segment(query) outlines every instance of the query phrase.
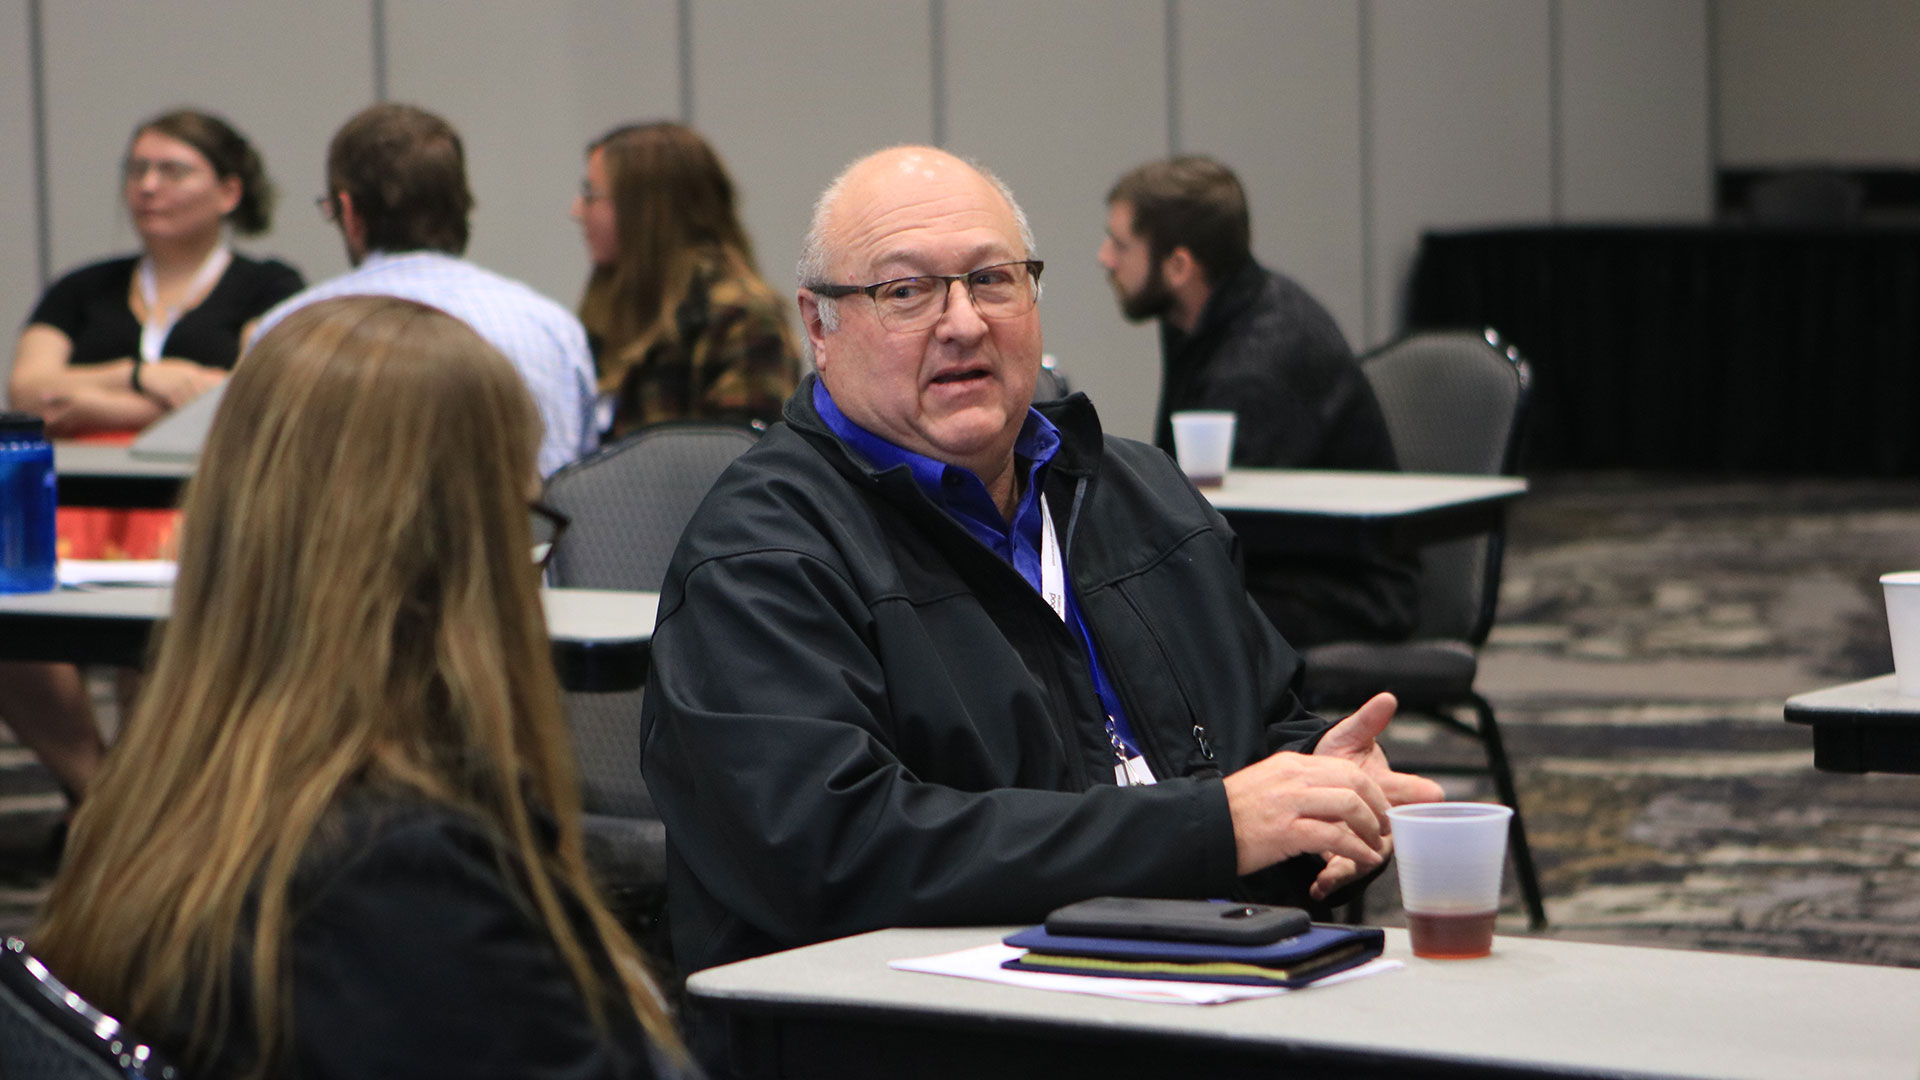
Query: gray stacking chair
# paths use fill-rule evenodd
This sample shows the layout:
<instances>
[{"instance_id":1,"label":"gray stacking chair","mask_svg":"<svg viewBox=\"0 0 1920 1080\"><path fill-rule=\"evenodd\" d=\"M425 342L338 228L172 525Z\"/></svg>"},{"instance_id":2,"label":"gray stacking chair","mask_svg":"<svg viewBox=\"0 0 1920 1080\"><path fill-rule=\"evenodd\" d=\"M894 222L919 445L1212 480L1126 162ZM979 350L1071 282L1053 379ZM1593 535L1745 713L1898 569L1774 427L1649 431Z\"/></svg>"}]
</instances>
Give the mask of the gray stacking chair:
<instances>
[{"instance_id":1,"label":"gray stacking chair","mask_svg":"<svg viewBox=\"0 0 1920 1080\"><path fill-rule=\"evenodd\" d=\"M572 519L549 561L550 582L556 586L651 591L661 588L671 555L696 508L725 467L758 439L758 432L746 427L693 422L651 426L553 474L546 483L542 501ZM568 692L565 705L577 755L586 818L585 841L589 861L611 901L637 935L658 945L658 919L664 894L665 836L640 770L640 708L643 689L610 693Z\"/></svg>"},{"instance_id":2,"label":"gray stacking chair","mask_svg":"<svg viewBox=\"0 0 1920 1080\"><path fill-rule=\"evenodd\" d=\"M1398 696L1401 712L1428 718L1483 745L1485 765L1394 763L1417 772L1488 774L1501 801L1514 809L1509 846L1532 929L1546 926L1543 898L1519 807L1512 771L1491 705L1474 690L1478 650L1494 623L1504 540L1503 530L1422 548L1418 627L1410 640L1398 643L1330 643L1305 650L1301 697L1310 707L1334 717L1384 689ZM1361 367L1379 401L1400 466L1410 472L1498 475L1513 471L1531 378L1525 361L1491 330L1415 334L1362 359ZM1471 709L1476 722L1464 723L1458 715Z\"/></svg>"},{"instance_id":3,"label":"gray stacking chair","mask_svg":"<svg viewBox=\"0 0 1920 1080\"><path fill-rule=\"evenodd\" d=\"M28 953L20 939L9 937L0 943L0 1077L39 1080L174 1080L179 1074L152 1049L125 1032L116 1020L103 1014L66 987Z\"/></svg>"}]
</instances>

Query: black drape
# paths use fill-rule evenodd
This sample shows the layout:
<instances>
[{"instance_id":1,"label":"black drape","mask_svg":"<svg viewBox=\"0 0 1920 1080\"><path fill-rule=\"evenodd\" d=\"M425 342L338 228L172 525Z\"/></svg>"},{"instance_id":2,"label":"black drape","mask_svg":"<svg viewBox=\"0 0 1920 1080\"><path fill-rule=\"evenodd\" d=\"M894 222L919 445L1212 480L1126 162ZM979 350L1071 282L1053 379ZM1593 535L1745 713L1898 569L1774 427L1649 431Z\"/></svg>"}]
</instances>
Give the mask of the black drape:
<instances>
[{"instance_id":1,"label":"black drape","mask_svg":"<svg viewBox=\"0 0 1920 1080\"><path fill-rule=\"evenodd\" d=\"M1606 468L1885 476L1920 473L1920 230L1803 231L1708 228L1557 227L1426 234L1409 293L1409 328L1494 326L1529 359L1536 377L1534 415L1526 464L1536 468Z\"/></svg>"}]
</instances>

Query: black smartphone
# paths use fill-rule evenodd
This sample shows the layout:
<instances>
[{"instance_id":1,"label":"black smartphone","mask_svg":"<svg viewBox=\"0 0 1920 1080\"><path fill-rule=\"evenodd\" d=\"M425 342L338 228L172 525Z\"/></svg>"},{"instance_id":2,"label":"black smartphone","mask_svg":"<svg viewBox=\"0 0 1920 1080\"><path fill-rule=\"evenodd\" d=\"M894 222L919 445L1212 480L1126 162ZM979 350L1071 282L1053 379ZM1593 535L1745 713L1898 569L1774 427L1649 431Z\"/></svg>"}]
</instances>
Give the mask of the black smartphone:
<instances>
[{"instance_id":1,"label":"black smartphone","mask_svg":"<svg viewBox=\"0 0 1920 1080\"><path fill-rule=\"evenodd\" d=\"M1060 907L1047 916L1045 927L1050 935L1135 938L1245 945L1263 945L1303 933L1311 927L1308 914L1300 908L1194 900L1100 897Z\"/></svg>"}]
</instances>

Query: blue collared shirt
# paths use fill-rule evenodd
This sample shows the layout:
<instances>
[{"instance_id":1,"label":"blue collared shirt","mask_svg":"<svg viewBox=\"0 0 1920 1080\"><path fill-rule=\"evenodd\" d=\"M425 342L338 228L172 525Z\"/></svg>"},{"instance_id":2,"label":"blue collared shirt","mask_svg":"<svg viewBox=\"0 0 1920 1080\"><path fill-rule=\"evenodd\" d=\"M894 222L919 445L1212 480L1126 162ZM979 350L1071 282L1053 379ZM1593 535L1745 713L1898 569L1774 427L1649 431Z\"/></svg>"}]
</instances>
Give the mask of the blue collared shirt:
<instances>
[{"instance_id":1,"label":"blue collared shirt","mask_svg":"<svg viewBox=\"0 0 1920 1080\"><path fill-rule=\"evenodd\" d=\"M1057 427L1030 407L1015 445L1016 466L1025 469L1025 480L1011 523L1004 518L981 479L971 471L903 448L858 426L838 409L824 383L815 380L812 402L828 428L868 463L882 471L904 464L926 497L1004 561L1010 564L1037 593L1042 590L1041 554L1042 515L1040 494L1046 469L1061 445ZM1105 673L1095 644L1082 619L1069 575L1066 582L1066 623L1085 648L1095 689L1130 757L1140 752L1120 701ZM1062 549L1062 570L1067 567Z\"/></svg>"}]
</instances>

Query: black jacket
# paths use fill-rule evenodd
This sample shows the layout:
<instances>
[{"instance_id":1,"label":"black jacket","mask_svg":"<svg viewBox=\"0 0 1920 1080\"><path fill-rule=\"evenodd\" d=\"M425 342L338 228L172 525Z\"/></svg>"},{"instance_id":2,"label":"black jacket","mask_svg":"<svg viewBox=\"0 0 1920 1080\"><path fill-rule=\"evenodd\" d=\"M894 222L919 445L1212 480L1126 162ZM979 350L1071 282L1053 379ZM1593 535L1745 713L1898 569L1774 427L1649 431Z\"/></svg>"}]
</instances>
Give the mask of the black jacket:
<instances>
[{"instance_id":1,"label":"black jacket","mask_svg":"<svg viewBox=\"0 0 1920 1080\"><path fill-rule=\"evenodd\" d=\"M288 1056L272 1075L313 1080L379 1077L529 1078L631 1080L677 1072L651 1045L633 1012L618 998L605 1002L605 1026L598 1027L550 935L540 923L505 842L478 822L438 805L362 787L351 790L323 819L288 890L290 923L285 948L291 987L291 1014L285 1017ZM221 1078L246 1074L257 1058L251 1007L251 926L243 928L232 971L236 1014L216 1055L190 1075ZM608 987L614 985L614 969L583 911L570 906L575 926ZM192 1026L185 1013L168 1046L180 1061Z\"/></svg>"},{"instance_id":2,"label":"black jacket","mask_svg":"<svg viewBox=\"0 0 1920 1080\"><path fill-rule=\"evenodd\" d=\"M1155 444L1173 453L1170 414L1180 410L1215 409L1237 412L1233 463L1245 467L1394 470L1398 467L1379 406L1336 322L1324 308L1294 280L1251 261L1214 288L1190 332L1161 323L1163 381L1155 432Z\"/></svg>"},{"instance_id":3,"label":"black jacket","mask_svg":"<svg viewBox=\"0 0 1920 1080\"><path fill-rule=\"evenodd\" d=\"M1170 416L1175 411L1201 409L1234 411L1237 416L1232 464L1247 467L1396 471L1399 467L1381 409L1333 317L1296 282L1251 260L1214 289L1190 333L1162 324L1163 382L1154 440L1164 451L1173 452ZM1413 632L1416 624L1418 559L1410 554L1377 550L1309 556L1290 551L1250 549L1245 555L1249 588L1275 625L1298 648L1335 640L1399 641Z\"/></svg>"},{"instance_id":4,"label":"black jacket","mask_svg":"<svg viewBox=\"0 0 1920 1080\"><path fill-rule=\"evenodd\" d=\"M644 711L643 769L669 838L669 902L676 959L683 972L881 926L1032 922L1064 903L1100 894L1263 897L1301 902L1319 860L1303 859L1240 882L1222 775L1280 749L1307 750L1327 725L1301 708L1290 688L1298 660L1246 596L1234 560L1235 536L1161 451L1103 434L1084 396L1042 406L1064 440L1044 480L1078 601L1159 785L1115 788L1102 713L1081 647L1032 586L925 498L903 465L877 474L828 432L812 406L811 377L791 400L780 425L722 475L683 537L664 584Z\"/></svg>"}]
</instances>

